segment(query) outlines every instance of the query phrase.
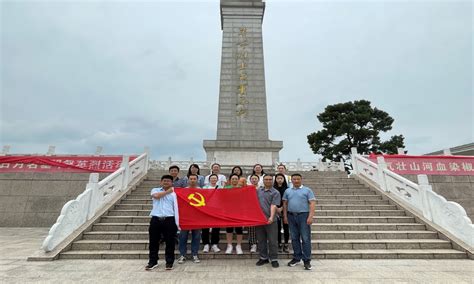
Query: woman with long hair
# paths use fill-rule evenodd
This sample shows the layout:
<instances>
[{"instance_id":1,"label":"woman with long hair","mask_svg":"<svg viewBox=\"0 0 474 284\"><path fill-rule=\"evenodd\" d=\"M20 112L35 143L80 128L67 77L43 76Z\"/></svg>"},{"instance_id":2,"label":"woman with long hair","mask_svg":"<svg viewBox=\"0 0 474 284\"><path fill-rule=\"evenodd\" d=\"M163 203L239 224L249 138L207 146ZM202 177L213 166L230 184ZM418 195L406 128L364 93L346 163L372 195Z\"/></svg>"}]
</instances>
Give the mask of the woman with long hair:
<instances>
[{"instance_id":1,"label":"woman with long hair","mask_svg":"<svg viewBox=\"0 0 474 284\"><path fill-rule=\"evenodd\" d=\"M287 169L285 165L281 163L277 166L277 173L282 174L284 176L288 187L291 187L291 176L287 175Z\"/></svg>"},{"instance_id":2,"label":"woman with long hair","mask_svg":"<svg viewBox=\"0 0 474 284\"><path fill-rule=\"evenodd\" d=\"M281 203L277 210L278 214L277 220L278 228L278 237L279 251L289 253L289 228L288 224L284 224L282 216L283 204L282 200ZM278 173L275 175L273 187L278 190L282 198L285 191L288 187L287 181L285 175L281 173ZM284 234L283 232L284 238L284 243L282 243L282 235L281 231L283 227Z\"/></svg>"},{"instance_id":3,"label":"woman with long hair","mask_svg":"<svg viewBox=\"0 0 474 284\"><path fill-rule=\"evenodd\" d=\"M250 251L252 253L256 253L257 251L257 247L256 228L253 226L249 227L248 228L248 236ZM250 177L250 181L251 185L255 186L256 189L260 188L258 184L260 179L258 175L251 175Z\"/></svg>"},{"instance_id":4,"label":"woman with long hair","mask_svg":"<svg viewBox=\"0 0 474 284\"><path fill-rule=\"evenodd\" d=\"M259 180L257 188L262 187L263 185L263 178L265 175L265 171L264 173L263 166L260 164L255 164L253 167L253 169L252 174L248 176L247 181L248 185L249 184L251 183L250 178L253 175L255 175L259 177Z\"/></svg>"},{"instance_id":5,"label":"woman with long hair","mask_svg":"<svg viewBox=\"0 0 474 284\"><path fill-rule=\"evenodd\" d=\"M196 164L191 164L188 169L188 171L186 177L183 178L187 185L189 177L191 174L199 176L198 177L198 181L199 187L203 188L205 184L204 181L205 181L205 177L201 175L200 174L200 169L198 165Z\"/></svg>"},{"instance_id":6,"label":"woman with long hair","mask_svg":"<svg viewBox=\"0 0 474 284\"><path fill-rule=\"evenodd\" d=\"M239 177L243 176L243 171L241 167L239 166L234 166L232 169L230 174L232 175L233 174L237 174Z\"/></svg>"}]
</instances>

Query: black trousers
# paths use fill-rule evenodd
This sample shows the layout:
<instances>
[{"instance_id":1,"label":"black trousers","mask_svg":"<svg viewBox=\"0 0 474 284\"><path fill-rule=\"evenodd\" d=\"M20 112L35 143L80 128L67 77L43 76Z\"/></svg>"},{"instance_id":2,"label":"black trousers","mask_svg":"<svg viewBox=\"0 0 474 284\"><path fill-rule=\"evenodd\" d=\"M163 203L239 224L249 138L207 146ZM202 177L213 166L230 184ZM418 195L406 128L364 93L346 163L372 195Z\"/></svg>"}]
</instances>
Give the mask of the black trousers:
<instances>
[{"instance_id":1,"label":"black trousers","mask_svg":"<svg viewBox=\"0 0 474 284\"><path fill-rule=\"evenodd\" d=\"M159 244L162 237L166 243L165 252L165 257L166 263L174 263L175 257L174 251L175 249L175 239L177 231L177 227L175 223L175 218L171 217L161 218L153 216L150 221L149 232L149 264L155 264L158 262L158 258Z\"/></svg>"},{"instance_id":2,"label":"black trousers","mask_svg":"<svg viewBox=\"0 0 474 284\"><path fill-rule=\"evenodd\" d=\"M217 244L219 243L220 235L220 228L212 228L211 235L211 240L209 241L210 228L203 228L202 231L201 238L204 245L208 244L212 245Z\"/></svg>"},{"instance_id":3,"label":"black trousers","mask_svg":"<svg viewBox=\"0 0 474 284\"><path fill-rule=\"evenodd\" d=\"M289 240L289 226L288 224L284 224L283 219L283 217L278 217L277 221L278 225L278 244L281 244L282 242L282 235L281 230L283 226L284 234L284 243L287 244L288 244Z\"/></svg>"},{"instance_id":4,"label":"black trousers","mask_svg":"<svg viewBox=\"0 0 474 284\"><path fill-rule=\"evenodd\" d=\"M243 233L243 227L227 227L226 229L226 233L233 233L235 229L235 233L238 235L242 235Z\"/></svg>"}]
</instances>

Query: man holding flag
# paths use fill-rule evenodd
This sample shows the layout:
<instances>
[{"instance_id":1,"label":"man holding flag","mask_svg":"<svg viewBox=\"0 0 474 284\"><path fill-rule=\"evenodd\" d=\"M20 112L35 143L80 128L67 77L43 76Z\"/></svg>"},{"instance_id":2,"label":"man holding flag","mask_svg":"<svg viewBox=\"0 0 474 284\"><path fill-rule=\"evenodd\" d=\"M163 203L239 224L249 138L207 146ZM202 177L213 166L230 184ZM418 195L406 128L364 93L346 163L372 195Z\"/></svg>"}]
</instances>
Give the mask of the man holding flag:
<instances>
[{"instance_id":1,"label":"man holding flag","mask_svg":"<svg viewBox=\"0 0 474 284\"><path fill-rule=\"evenodd\" d=\"M151 217L149 229L149 261L145 269L148 270L152 270L158 267L158 254L160 239L163 235L166 245L165 252L166 270L172 270L175 257L174 253L175 245L175 236L177 232L177 221L175 217L177 214L177 201L173 186L173 176L169 175L164 175L161 179L161 187L151 189L151 195L153 202L153 208L150 214Z\"/></svg>"},{"instance_id":2,"label":"man holding flag","mask_svg":"<svg viewBox=\"0 0 474 284\"><path fill-rule=\"evenodd\" d=\"M261 266L271 261L271 264L274 269L280 266L277 260L278 252L278 225L275 219L277 208L281 202L281 198L280 194L273 186L273 176L268 174L263 177L263 182L264 186L257 189L257 193L261 209L267 219L267 224L265 225L256 227L256 237L257 235L259 254L260 258L256 265Z\"/></svg>"},{"instance_id":3,"label":"man holding flag","mask_svg":"<svg viewBox=\"0 0 474 284\"><path fill-rule=\"evenodd\" d=\"M200 243L201 235L201 229L195 229L193 230L181 230L179 236L179 250L181 255L178 260L178 264L183 264L186 260L187 246L188 236L190 232L192 237L191 242L191 246L192 258L194 263L200 263L200 260L198 256L198 251ZM198 174L190 174L188 177L188 187L186 188L193 189L201 189L198 185Z\"/></svg>"}]
</instances>

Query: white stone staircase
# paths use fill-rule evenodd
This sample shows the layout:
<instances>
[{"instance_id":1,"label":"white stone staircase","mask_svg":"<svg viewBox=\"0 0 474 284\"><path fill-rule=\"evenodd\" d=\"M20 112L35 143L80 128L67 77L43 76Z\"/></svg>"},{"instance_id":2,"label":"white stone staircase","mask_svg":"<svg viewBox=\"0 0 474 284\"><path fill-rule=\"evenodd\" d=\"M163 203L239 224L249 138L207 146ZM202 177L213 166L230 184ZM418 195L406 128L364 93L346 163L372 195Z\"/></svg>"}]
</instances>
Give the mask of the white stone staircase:
<instances>
[{"instance_id":1,"label":"white stone staircase","mask_svg":"<svg viewBox=\"0 0 474 284\"><path fill-rule=\"evenodd\" d=\"M437 258L467 258L467 253L453 249L453 243L436 231L430 230L428 226L391 201L342 172L303 172L304 184L314 189L317 200L315 218L312 228L313 259L410 258L432 259ZM146 180L131 193L122 199L93 225L89 231L83 233L82 238L73 242L69 250L60 254L60 259L96 259L109 258L148 259L148 233L149 215L151 208L150 190L158 185L163 171L150 170ZM257 255L249 253L248 245L244 234L244 255L226 255L222 253L200 253L200 258L256 258ZM221 250L225 245L225 230L221 229ZM291 253L280 253L280 258L291 258ZM160 254L164 254L164 249L160 249Z\"/></svg>"}]
</instances>

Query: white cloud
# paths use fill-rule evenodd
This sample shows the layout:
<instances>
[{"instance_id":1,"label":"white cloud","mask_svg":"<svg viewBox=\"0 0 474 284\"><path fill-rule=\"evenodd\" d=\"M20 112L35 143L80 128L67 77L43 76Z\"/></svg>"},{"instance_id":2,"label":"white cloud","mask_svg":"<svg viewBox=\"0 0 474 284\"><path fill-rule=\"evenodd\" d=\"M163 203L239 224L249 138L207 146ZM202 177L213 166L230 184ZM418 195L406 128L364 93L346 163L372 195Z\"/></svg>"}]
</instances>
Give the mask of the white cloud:
<instances>
[{"instance_id":1,"label":"white cloud","mask_svg":"<svg viewBox=\"0 0 474 284\"><path fill-rule=\"evenodd\" d=\"M218 2L99 2L89 1L73 2L2 2L1 29L1 105L0 126L1 144L12 144L12 152L45 152L48 145L57 145L58 152L79 153L92 153L97 145L103 146L106 153L137 153L149 145L155 158L205 159L201 140L215 138L218 102L221 34ZM418 154L474 141L474 111L472 85L472 2L382 1L318 1L312 2L268 1L263 28L270 139L284 141L285 148L281 153L281 160L315 159L306 141L307 134L320 129L316 116L326 105L358 99L368 99L376 106L388 112L396 120L389 135L405 134L408 152Z\"/></svg>"}]
</instances>

